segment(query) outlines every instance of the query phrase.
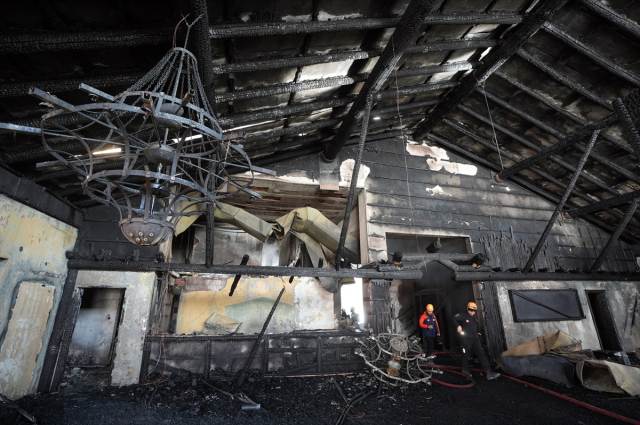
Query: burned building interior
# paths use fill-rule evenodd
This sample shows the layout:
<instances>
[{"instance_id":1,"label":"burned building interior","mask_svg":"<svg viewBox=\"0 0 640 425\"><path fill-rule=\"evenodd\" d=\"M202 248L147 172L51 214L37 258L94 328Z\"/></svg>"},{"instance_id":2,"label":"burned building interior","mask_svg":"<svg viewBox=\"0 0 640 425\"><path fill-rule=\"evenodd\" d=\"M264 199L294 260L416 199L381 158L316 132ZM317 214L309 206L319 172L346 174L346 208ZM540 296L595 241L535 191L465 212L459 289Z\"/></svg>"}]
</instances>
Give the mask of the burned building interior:
<instances>
[{"instance_id":1,"label":"burned building interior","mask_svg":"<svg viewBox=\"0 0 640 425\"><path fill-rule=\"evenodd\" d=\"M628 423L640 424L640 2L630 0L143 0L133 1L25 0L4 3L0 19L0 423L48 424L175 423L355 424L396 423ZM460 372L463 339L454 316L471 302L476 303L480 342L499 378L473 364L472 378ZM434 358L425 349L420 317L431 304L439 325Z\"/></svg>"}]
</instances>

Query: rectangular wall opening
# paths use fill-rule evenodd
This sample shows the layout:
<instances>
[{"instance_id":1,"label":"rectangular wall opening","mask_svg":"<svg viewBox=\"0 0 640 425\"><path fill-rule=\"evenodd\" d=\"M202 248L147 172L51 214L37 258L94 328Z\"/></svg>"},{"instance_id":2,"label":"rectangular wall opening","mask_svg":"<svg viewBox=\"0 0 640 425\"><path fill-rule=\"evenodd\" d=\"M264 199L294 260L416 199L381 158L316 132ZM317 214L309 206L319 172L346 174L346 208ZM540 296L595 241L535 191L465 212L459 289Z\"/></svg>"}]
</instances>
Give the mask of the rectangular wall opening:
<instances>
[{"instance_id":1,"label":"rectangular wall opening","mask_svg":"<svg viewBox=\"0 0 640 425\"><path fill-rule=\"evenodd\" d=\"M601 344L602 350L618 351L623 350L619 340L611 312L610 311L605 292L601 291L587 291L587 294L591 311L594 322Z\"/></svg>"},{"instance_id":2,"label":"rectangular wall opening","mask_svg":"<svg viewBox=\"0 0 640 425\"><path fill-rule=\"evenodd\" d=\"M125 289L119 288L87 288L83 291L81 303L68 354L67 363L69 367L108 367L112 361L115 342L124 296Z\"/></svg>"}]
</instances>

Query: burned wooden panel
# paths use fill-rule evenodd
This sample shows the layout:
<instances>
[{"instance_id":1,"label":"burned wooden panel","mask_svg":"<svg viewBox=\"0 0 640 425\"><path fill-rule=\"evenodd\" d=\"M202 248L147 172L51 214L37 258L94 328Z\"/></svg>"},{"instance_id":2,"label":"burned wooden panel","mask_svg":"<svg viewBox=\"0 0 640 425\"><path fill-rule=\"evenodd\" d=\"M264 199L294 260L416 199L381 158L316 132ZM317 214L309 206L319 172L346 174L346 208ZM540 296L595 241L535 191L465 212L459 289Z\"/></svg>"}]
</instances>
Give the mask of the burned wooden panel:
<instances>
[{"instance_id":1,"label":"burned wooden panel","mask_svg":"<svg viewBox=\"0 0 640 425\"><path fill-rule=\"evenodd\" d=\"M25 396L30 389L36 364L36 359L42 349L42 342L54 299L55 286L38 282L21 282L11 315L0 353L0 392L10 399L14 400Z\"/></svg>"},{"instance_id":2,"label":"burned wooden panel","mask_svg":"<svg viewBox=\"0 0 640 425\"><path fill-rule=\"evenodd\" d=\"M273 334L265 336L249 368L249 374L256 376L276 376L319 375L337 373L364 372L364 364L361 358L354 354L354 349L359 346L358 340L366 337L367 333L356 330L324 330L322 331L299 331L283 334ZM199 335L195 336L148 336L144 345L149 347L150 356L148 362L144 363L141 377L149 373L167 371L175 373L201 373L215 379L237 378L244 367L256 337L251 335L212 336Z\"/></svg>"}]
</instances>

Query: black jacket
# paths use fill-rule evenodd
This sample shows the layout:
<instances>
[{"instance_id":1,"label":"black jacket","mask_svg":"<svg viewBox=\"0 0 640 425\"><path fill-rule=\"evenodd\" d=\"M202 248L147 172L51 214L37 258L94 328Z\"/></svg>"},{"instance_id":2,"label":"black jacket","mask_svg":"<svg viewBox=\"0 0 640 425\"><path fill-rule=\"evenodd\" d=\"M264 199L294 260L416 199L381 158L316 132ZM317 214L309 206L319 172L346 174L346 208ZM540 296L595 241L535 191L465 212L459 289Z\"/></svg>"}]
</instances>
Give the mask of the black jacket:
<instances>
[{"instance_id":1,"label":"black jacket","mask_svg":"<svg viewBox=\"0 0 640 425\"><path fill-rule=\"evenodd\" d=\"M461 326L464 333L463 338L468 339L479 338L478 327L477 313L472 316L466 311L455 315L453 317L454 322L459 326Z\"/></svg>"}]
</instances>

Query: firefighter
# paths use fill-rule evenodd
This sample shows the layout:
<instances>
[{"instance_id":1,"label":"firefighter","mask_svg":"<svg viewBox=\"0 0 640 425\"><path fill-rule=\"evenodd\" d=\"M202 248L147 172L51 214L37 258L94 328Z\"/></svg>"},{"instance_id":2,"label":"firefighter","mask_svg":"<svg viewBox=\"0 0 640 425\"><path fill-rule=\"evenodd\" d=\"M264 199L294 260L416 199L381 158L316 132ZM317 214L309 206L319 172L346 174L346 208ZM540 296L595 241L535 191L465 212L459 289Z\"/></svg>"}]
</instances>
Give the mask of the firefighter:
<instances>
[{"instance_id":1,"label":"firefighter","mask_svg":"<svg viewBox=\"0 0 640 425\"><path fill-rule=\"evenodd\" d=\"M434 313L434 308L432 304L428 304L426 307L426 311L421 315L419 322L420 327L423 329L423 334L426 346L427 356L431 356L433 352L434 342L436 336L440 336L440 331L439 327L438 322Z\"/></svg>"},{"instance_id":2,"label":"firefighter","mask_svg":"<svg viewBox=\"0 0 640 425\"><path fill-rule=\"evenodd\" d=\"M473 351L477 356L486 372L487 379L490 380L498 378L500 374L492 371L488 360L484 352L480 342L480 334L478 331L478 321L476 316L477 306L474 302L469 302L467 306L467 312L456 314L453 318L454 322L458 325L457 332L461 334L463 341L462 373L470 377L472 376L469 370L469 357Z\"/></svg>"}]
</instances>

